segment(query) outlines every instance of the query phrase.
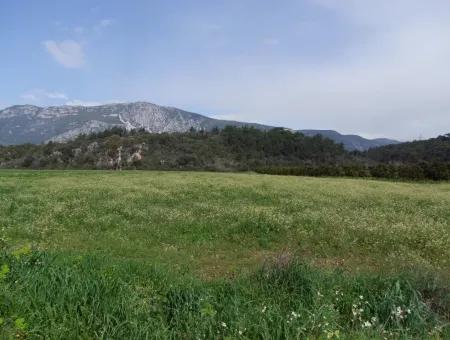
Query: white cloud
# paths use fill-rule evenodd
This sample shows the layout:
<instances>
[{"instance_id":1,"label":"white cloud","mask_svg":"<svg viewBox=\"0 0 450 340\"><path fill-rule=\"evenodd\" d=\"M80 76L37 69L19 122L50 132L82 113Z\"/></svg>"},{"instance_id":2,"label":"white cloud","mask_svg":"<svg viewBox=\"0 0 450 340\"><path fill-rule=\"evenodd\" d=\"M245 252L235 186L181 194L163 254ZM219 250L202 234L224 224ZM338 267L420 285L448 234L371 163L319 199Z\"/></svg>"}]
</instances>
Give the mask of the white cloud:
<instances>
[{"instance_id":1,"label":"white cloud","mask_svg":"<svg viewBox=\"0 0 450 340\"><path fill-rule=\"evenodd\" d=\"M91 101L86 101L75 99L71 100L66 101L65 105L72 106L98 106L103 104L101 102Z\"/></svg>"},{"instance_id":2,"label":"white cloud","mask_svg":"<svg viewBox=\"0 0 450 340\"><path fill-rule=\"evenodd\" d=\"M21 95L22 99L31 101L35 102L39 102L49 100L67 100L68 98L66 94L61 92L53 91L48 91L44 89L34 89L26 92Z\"/></svg>"},{"instance_id":3,"label":"white cloud","mask_svg":"<svg viewBox=\"0 0 450 340\"><path fill-rule=\"evenodd\" d=\"M85 58L83 48L81 44L75 41L71 40L66 40L59 42L52 40L43 41L43 45L45 48L56 61L65 67L70 68L81 68L85 63Z\"/></svg>"},{"instance_id":4,"label":"white cloud","mask_svg":"<svg viewBox=\"0 0 450 340\"><path fill-rule=\"evenodd\" d=\"M36 101L38 100L37 96L31 93L25 93L27 94L22 94L21 97L22 99L27 100Z\"/></svg>"},{"instance_id":5,"label":"white cloud","mask_svg":"<svg viewBox=\"0 0 450 340\"><path fill-rule=\"evenodd\" d=\"M105 27L110 26L113 22L113 20L109 18L107 19L102 19L98 25L98 26L103 27Z\"/></svg>"},{"instance_id":6,"label":"white cloud","mask_svg":"<svg viewBox=\"0 0 450 340\"><path fill-rule=\"evenodd\" d=\"M194 74L184 73L179 70L148 90L154 97L159 88L167 90L157 99L175 105L191 107L208 107L210 112L230 112L233 118L299 129L313 128L322 129L334 129L344 133L353 133L371 136L411 139L421 135L426 138L450 131L450 69L447 64L450 59L450 5L448 1L402 0L397 1L387 0L370 1L348 0L311 0L329 5L322 10L331 11L357 35L355 39L350 38L336 48L336 52L322 57L320 61L285 58L276 63L252 56L225 60L219 67L206 65ZM320 29L335 29L334 24ZM132 89L136 93L140 89Z\"/></svg>"},{"instance_id":7,"label":"white cloud","mask_svg":"<svg viewBox=\"0 0 450 340\"><path fill-rule=\"evenodd\" d=\"M109 27L110 26L114 23L114 20L109 18L108 18L100 20L96 25L94 25L93 29L92 29L94 33L99 34L101 34L105 28Z\"/></svg>"},{"instance_id":8,"label":"white cloud","mask_svg":"<svg viewBox=\"0 0 450 340\"><path fill-rule=\"evenodd\" d=\"M263 40L263 44L266 45L270 46L274 46L279 44L279 40L276 38L272 37L268 37L264 39Z\"/></svg>"},{"instance_id":9,"label":"white cloud","mask_svg":"<svg viewBox=\"0 0 450 340\"><path fill-rule=\"evenodd\" d=\"M74 100L69 100L65 102L65 105L72 106L96 106L108 104L119 103L124 102L122 101L117 100L99 101L87 101L76 99L72 99Z\"/></svg>"},{"instance_id":10,"label":"white cloud","mask_svg":"<svg viewBox=\"0 0 450 340\"><path fill-rule=\"evenodd\" d=\"M86 32L86 28L82 26L78 26L74 28L74 32L78 34L84 34Z\"/></svg>"},{"instance_id":11,"label":"white cloud","mask_svg":"<svg viewBox=\"0 0 450 340\"><path fill-rule=\"evenodd\" d=\"M96 106L108 104L124 102L125 101L116 100L94 101L89 101L77 99L73 99L66 94L60 91L50 91L43 89L32 89L25 92L21 95L21 99L26 103L32 103L36 105L40 105L44 106L51 105L57 105L80 106Z\"/></svg>"},{"instance_id":12,"label":"white cloud","mask_svg":"<svg viewBox=\"0 0 450 340\"><path fill-rule=\"evenodd\" d=\"M67 97L64 93L56 92L49 92L48 94L47 92L47 97L51 99L67 99Z\"/></svg>"}]
</instances>

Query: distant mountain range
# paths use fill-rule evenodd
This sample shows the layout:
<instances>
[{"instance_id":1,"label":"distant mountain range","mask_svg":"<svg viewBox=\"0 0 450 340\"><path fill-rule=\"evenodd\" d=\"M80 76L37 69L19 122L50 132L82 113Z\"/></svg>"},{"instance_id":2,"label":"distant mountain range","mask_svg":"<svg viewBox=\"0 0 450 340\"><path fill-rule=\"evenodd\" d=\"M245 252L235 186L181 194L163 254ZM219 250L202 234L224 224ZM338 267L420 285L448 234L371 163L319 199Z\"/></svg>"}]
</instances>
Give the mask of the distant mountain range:
<instances>
[{"instance_id":1,"label":"distant mountain range","mask_svg":"<svg viewBox=\"0 0 450 340\"><path fill-rule=\"evenodd\" d=\"M77 135L103 131L113 127L123 127L127 129L134 129L143 128L148 131L156 133L171 132L182 132L187 131L191 128L209 130L215 127L222 128L228 125L237 126L250 126L260 129L266 130L274 127L260 124L214 119L198 114L171 107L167 107L145 102L110 104L98 106L64 106L42 107L30 105L19 105L0 110L0 144L6 145L30 143L38 144L50 141L56 141L61 142L75 138ZM398 143L398 141L387 139L375 139L371 140L355 135L343 135L331 130L299 130L304 134L310 136L319 134L329 138L338 143L342 143L347 150L358 150L362 151L374 147Z\"/></svg>"},{"instance_id":2,"label":"distant mountain range","mask_svg":"<svg viewBox=\"0 0 450 340\"><path fill-rule=\"evenodd\" d=\"M307 136L313 136L319 134L330 139L331 139L337 143L342 143L347 150L351 151L355 150L362 151L377 147L394 144L399 144L400 142L395 140L384 138L371 139L367 139L357 135L344 135L332 130L299 130Z\"/></svg>"}]
</instances>

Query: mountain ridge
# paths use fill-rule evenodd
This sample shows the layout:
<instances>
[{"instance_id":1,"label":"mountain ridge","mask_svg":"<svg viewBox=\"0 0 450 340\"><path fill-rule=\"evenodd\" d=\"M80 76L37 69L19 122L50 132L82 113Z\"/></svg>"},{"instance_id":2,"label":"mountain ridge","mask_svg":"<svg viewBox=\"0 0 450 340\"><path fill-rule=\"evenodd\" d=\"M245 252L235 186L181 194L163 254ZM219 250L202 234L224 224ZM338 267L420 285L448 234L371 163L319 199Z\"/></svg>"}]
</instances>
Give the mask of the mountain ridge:
<instances>
[{"instance_id":1,"label":"mountain ridge","mask_svg":"<svg viewBox=\"0 0 450 340\"><path fill-rule=\"evenodd\" d=\"M32 105L16 105L0 110L0 144L9 145L29 143L38 144L50 141L62 142L74 138L78 135L99 132L115 127L122 127L128 130L142 128L150 132L157 133L185 132L192 128L207 130L215 128L222 128L228 125L241 127L249 126L264 130L268 130L275 127L262 124L236 121L215 119L207 116L169 106L162 106L142 101L140 102L107 104L95 106L74 106L68 105L43 107ZM310 136L319 134L329 138L338 143L342 143L347 150L366 150L372 147L398 143L397 141L388 139L379 139L371 140L355 135L344 135L332 130L298 130L306 135Z\"/></svg>"},{"instance_id":2,"label":"mountain ridge","mask_svg":"<svg viewBox=\"0 0 450 340\"><path fill-rule=\"evenodd\" d=\"M352 134L342 134L334 130L318 130L307 129L303 130L298 130L307 136L313 136L318 134L331 139L338 143L342 143L346 149L351 151L354 150L362 151L377 147L394 144L399 144L400 142L392 139L384 138L367 139L358 135Z\"/></svg>"}]
</instances>

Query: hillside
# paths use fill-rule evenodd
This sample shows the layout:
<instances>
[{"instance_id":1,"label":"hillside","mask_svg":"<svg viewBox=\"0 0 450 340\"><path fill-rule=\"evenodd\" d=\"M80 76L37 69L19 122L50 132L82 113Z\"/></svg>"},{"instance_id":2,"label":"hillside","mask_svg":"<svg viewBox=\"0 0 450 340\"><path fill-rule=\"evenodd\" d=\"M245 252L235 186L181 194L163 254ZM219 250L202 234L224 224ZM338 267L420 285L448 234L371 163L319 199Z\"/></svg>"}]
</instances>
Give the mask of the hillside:
<instances>
[{"instance_id":1,"label":"hillside","mask_svg":"<svg viewBox=\"0 0 450 340\"><path fill-rule=\"evenodd\" d=\"M0 168L63 169L134 169L157 170L172 169L223 171L255 171L261 173L283 175L368 177L419 180L450 180L450 162L448 156L448 137L440 137L427 142L407 144L404 150L400 144L391 148L375 148L365 152L348 152L343 146L319 134L309 137L301 133L280 128L265 130L252 127L238 127L228 126L222 129L213 129L209 132L192 130L178 133L151 133L144 130L129 130L119 127L86 135L81 135L65 142L51 142L40 145L29 144L6 146L0 146ZM417 145L428 146L419 153L415 152L413 158L408 150L417 150Z\"/></svg>"},{"instance_id":2,"label":"hillside","mask_svg":"<svg viewBox=\"0 0 450 340\"><path fill-rule=\"evenodd\" d=\"M30 143L37 144L53 141L63 142L72 139L79 135L102 131L116 127L128 129L144 129L149 132L156 133L162 133L185 132L191 129L210 131L216 127L220 129L229 126L241 127L245 126L254 127L264 131L273 127L261 124L213 119L206 116L171 107L162 106L145 102L135 102L103 105L99 106L64 106L42 107L27 105L13 106L0 111L0 144L6 145ZM311 135L320 134L333 140L338 143L343 143L347 150L365 150L369 148L396 142L392 140L368 140L358 136L345 136L335 132L331 133L319 130L304 130L304 134Z\"/></svg>"},{"instance_id":3,"label":"hillside","mask_svg":"<svg viewBox=\"0 0 450 340\"><path fill-rule=\"evenodd\" d=\"M263 130L270 127L258 124L219 120L171 107L165 107L143 102L114 104L91 107L73 106L40 107L27 105L10 107L0 111L0 144L14 144L33 143L37 144L50 141L65 141L73 138L80 134L84 134L103 131L115 127L122 127L128 129L144 129L149 132L159 133L184 132L192 128L199 130L210 130L215 127L222 128L227 125L238 126L253 126Z\"/></svg>"},{"instance_id":4,"label":"hillside","mask_svg":"<svg viewBox=\"0 0 450 340\"><path fill-rule=\"evenodd\" d=\"M371 149L364 153L370 159L378 162L387 163L396 163L411 164L423 162L433 162L450 163L450 134L446 134L435 138L424 140L403 143L396 145L390 145L377 148Z\"/></svg>"},{"instance_id":5,"label":"hillside","mask_svg":"<svg viewBox=\"0 0 450 340\"><path fill-rule=\"evenodd\" d=\"M338 143L342 143L347 150L352 151L356 150L358 151L362 151L386 145L394 144L398 144L401 142L391 139L382 138L372 139L367 139L357 135L344 135L332 130L301 130L299 131L308 136L322 135L322 136L330 139Z\"/></svg>"},{"instance_id":6,"label":"hillside","mask_svg":"<svg viewBox=\"0 0 450 340\"><path fill-rule=\"evenodd\" d=\"M252 127L243 128L228 126L223 129L214 129L210 132L200 131L192 131L180 133L151 133L144 130L126 130L118 127L102 132L81 136L63 143L50 143L42 145L23 145L0 147L0 168L60 168L114 169L119 167L133 169L181 169L238 170L247 170L258 166L277 165L293 165L302 163L315 164L328 164L341 163L352 158L341 145L320 136L308 137L302 134L281 129L263 130Z\"/></svg>"}]
</instances>

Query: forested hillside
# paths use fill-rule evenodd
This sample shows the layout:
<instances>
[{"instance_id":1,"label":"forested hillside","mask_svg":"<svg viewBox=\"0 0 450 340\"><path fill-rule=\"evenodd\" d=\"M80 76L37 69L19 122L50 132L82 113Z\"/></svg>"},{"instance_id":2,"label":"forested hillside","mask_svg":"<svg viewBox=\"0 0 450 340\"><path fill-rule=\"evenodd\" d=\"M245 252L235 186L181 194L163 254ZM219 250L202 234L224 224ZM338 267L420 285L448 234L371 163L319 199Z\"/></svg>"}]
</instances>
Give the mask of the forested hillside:
<instances>
[{"instance_id":1,"label":"forested hillside","mask_svg":"<svg viewBox=\"0 0 450 340\"><path fill-rule=\"evenodd\" d=\"M223 129L214 129L209 132L192 129L188 132L176 133L150 133L143 130L128 130L117 127L107 131L80 136L74 140L63 143L52 142L40 145L27 144L14 146L0 147L0 168L58 169L156 169L228 171L245 171L250 170L262 173L284 175L335 176L366 177L445 180L450 179L450 136L446 135L433 139L374 148L366 152L347 152L343 146L319 135L308 137L299 132L295 132L280 128L265 131L251 127L236 127L228 126Z\"/></svg>"},{"instance_id":2,"label":"forested hillside","mask_svg":"<svg viewBox=\"0 0 450 340\"><path fill-rule=\"evenodd\" d=\"M72 141L64 143L49 143L41 145L28 144L15 146L0 147L0 166L4 168L72 168L105 169L125 168L134 169L189 169L244 170L267 165L322 164L336 164L350 160L352 156L344 150L343 146L321 136L307 137L300 133L295 133L282 129L275 129L264 131L250 127L240 128L228 126L222 130L216 129L210 132L192 130L185 133L149 133L143 130L135 130L129 131L119 128L89 135L83 135Z\"/></svg>"},{"instance_id":3,"label":"forested hillside","mask_svg":"<svg viewBox=\"0 0 450 340\"><path fill-rule=\"evenodd\" d=\"M450 132L449 134L426 140L409 142L393 145L389 145L376 148L370 149L364 153L369 159L379 162L388 163L414 164L422 162L450 162Z\"/></svg>"}]
</instances>

